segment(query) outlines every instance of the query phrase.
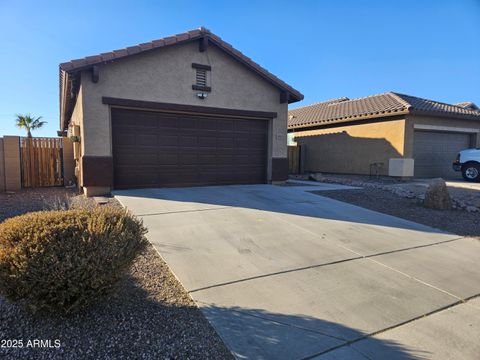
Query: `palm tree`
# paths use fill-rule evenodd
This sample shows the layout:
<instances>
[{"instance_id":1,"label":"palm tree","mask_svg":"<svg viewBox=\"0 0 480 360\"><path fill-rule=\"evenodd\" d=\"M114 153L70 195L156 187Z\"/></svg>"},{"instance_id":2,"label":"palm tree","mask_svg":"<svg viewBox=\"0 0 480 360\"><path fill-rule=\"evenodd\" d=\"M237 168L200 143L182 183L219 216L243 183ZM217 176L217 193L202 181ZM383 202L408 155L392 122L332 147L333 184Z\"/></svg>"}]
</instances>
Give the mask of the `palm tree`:
<instances>
[{"instance_id":1,"label":"palm tree","mask_svg":"<svg viewBox=\"0 0 480 360\"><path fill-rule=\"evenodd\" d=\"M48 123L45 121L41 121L42 117L41 116L36 118L31 116L30 114L24 115L18 114L17 113L15 123L16 121L16 126L20 128L25 128L27 131L27 135L30 139L32 137L31 132L32 131L41 128L44 124Z\"/></svg>"}]
</instances>

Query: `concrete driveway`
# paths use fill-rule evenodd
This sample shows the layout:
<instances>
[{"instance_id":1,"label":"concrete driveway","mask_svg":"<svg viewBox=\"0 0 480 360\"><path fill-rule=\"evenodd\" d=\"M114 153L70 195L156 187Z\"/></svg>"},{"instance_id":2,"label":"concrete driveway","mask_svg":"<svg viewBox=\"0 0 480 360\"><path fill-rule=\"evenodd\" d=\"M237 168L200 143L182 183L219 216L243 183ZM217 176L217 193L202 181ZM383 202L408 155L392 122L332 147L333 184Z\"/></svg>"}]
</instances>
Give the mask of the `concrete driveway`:
<instances>
[{"instance_id":1,"label":"concrete driveway","mask_svg":"<svg viewBox=\"0 0 480 360\"><path fill-rule=\"evenodd\" d=\"M142 218L149 230L148 237L234 354L240 359L361 359L428 358L477 359L480 353L480 301L476 297L480 292L480 242L445 233L428 227L309 193L309 190L341 191L342 186L326 184L315 186L281 186L265 185L129 190L116 192L115 196L123 205Z\"/></svg>"}]
</instances>

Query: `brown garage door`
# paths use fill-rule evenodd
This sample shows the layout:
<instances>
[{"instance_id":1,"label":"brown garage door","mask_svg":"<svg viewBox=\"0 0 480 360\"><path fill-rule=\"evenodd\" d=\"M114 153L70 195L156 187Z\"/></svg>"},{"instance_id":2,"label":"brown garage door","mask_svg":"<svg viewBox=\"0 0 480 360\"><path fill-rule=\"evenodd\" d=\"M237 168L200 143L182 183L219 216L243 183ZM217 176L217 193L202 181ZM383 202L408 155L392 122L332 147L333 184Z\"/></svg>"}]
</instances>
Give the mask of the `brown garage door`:
<instances>
[{"instance_id":1,"label":"brown garage door","mask_svg":"<svg viewBox=\"0 0 480 360\"><path fill-rule=\"evenodd\" d=\"M417 177L441 177L447 179L461 178L460 173L452 170L452 163L460 150L467 148L471 146L472 134L447 132L419 131L415 131L414 136L414 175Z\"/></svg>"},{"instance_id":2,"label":"brown garage door","mask_svg":"<svg viewBox=\"0 0 480 360\"><path fill-rule=\"evenodd\" d=\"M264 183L266 179L267 153L267 120L208 117L200 115L195 116L123 109L112 109L112 130L114 173L114 187L118 189L123 188L196 186L203 185Z\"/></svg>"}]
</instances>

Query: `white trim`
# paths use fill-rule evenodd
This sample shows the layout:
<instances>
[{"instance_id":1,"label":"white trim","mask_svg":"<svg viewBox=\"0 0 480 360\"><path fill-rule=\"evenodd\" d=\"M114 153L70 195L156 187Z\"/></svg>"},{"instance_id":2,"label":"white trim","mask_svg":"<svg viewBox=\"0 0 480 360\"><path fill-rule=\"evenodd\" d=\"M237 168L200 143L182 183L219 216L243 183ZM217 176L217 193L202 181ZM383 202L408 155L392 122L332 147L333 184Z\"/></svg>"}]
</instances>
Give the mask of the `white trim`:
<instances>
[{"instance_id":1,"label":"white trim","mask_svg":"<svg viewBox=\"0 0 480 360\"><path fill-rule=\"evenodd\" d=\"M449 132L470 133L480 133L480 129L470 128L453 127L447 126L426 125L418 124L414 124L414 129L423 130L444 131Z\"/></svg>"}]
</instances>

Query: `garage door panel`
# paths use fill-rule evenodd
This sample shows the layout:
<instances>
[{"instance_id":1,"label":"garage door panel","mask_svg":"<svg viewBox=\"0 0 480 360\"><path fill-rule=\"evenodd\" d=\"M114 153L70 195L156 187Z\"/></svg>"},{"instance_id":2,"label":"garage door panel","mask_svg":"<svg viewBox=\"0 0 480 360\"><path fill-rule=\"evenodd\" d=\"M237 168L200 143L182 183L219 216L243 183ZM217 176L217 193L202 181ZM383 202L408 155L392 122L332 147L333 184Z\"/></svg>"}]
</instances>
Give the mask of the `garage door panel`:
<instances>
[{"instance_id":1,"label":"garage door panel","mask_svg":"<svg viewBox=\"0 0 480 360\"><path fill-rule=\"evenodd\" d=\"M198 145L198 138L194 136L187 136L181 135L179 138L179 146L188 147L197 147Z\"/></svg>"},{"instance_id":2,"label":"garage door panel","mask_svg":"<svg viewBox=\"0 0 480 360\"><path fill-rule=\"evenodd\" d=\"M179 155L179 163L182 165L197 165L198 163L198 158L197 154L189 154L183 153Z\"/></svg>"},{"instance_id":3,"label":"garage door panel","mask_svg":"<svg viewBox=\"0 0 480 360\"><path fill-rule=\"evenodd\" d=\"M234 120L218 120L217 123L217 129L220 133L223 132L230 132L234 131L235 127L235 124Z\"/></svg>"},{"instance_id":4,"label":"garage door panel","mask_svg":"<svg viewBox=\"0 0 480 360\"><path fill-rule=\"evenodd\" d=\"M157 115L155 120L157 125L156 125L159 130L166 131L176 131L177 127L178 121L176 117L160 116Z\"/></svg>"},{"instance_id":5,"label":"garage door panel","mask_svg":"<svg viewBox=\"0 0 480 360\"><path fill-rule=\"evenodd\" d=\"M122 132L117 135L117 141L118 145L125 146L134 146L136 143L136 139L135 134L132 133Z\"/></svg>"},{"instance_id":6,"label":"garage door panel","mask_svg":"<svg viewBox=\"0 0 480 360\"><path fill-rule=\"evenodd\" d=\"M246 138L236 138L235 141L235 147L238 148L245 148L245 149L249 148L250 141L249 141L248 137Z\"/></svg>"},{"instance_id":7,"label":"garage door panel","mask_svg":"<svg viewBox=\"0 0 480 360\"><path fill-rule=\"evenodd\" d=\"M136 136L136 144L140 145L141 146L156 146L157 144L157 135L155 134L145 134L141 133Z\"/></svg>"},{"instance_id":8,"label":"garage door panel","mask_svg":"<svg viewBox=\"0 0 480 360\"><path fill-rule=\"evenodd\" d=\"M157 121L155 117L150 115L143 115L136 117L134 122L131 121L131 116L133 116L129 114L118 117L115 117L115 121L118 123L119 127L127 129L137 129L148 128L152 129L157 127Z\"/></svg>"},{"instance_id":9,"label":"garage door panel","mask_svg":"<svg viewBox=\"0 0 480 360\"><path fill-rule=\"evenodd\" d=\"M217 162L217 156L214 154L199 154L198 157L198 161L199 165L215 165ZM207 169L204 171L208 171Z\"/></svg>"},{"instance_id":10,"label":"garage door panel","mask_svg":"<svg viewBox=\"0 0 480 360\"><path fill-rule=\"evenodd\" d=\"M235 130L238 132L246 132L246 133L250 132L251 129L253 125L251 124L250 120L235 120Z\"/></svg>"},{"instance_id":11,"label":"garage door panel","mask_svg":"<svg viewBox=\"0 0 480 360\"><path fill-rule=\"evenodd\" d=\"M178 146L179 142L179 138L178 135L157 135L157 145L162 146Z\"/></svg>"},{"instance_id":12,"label":"garage door panel","mask_svg":"<svg viewBox=\"0 0 480 360\"><path fill-rule=\"evenodd\" d=\"M201 172L199 175L199 182L205 184L213 184L217 183L218 179L218 177L216 172Z\"/></svg>"},{"instance_id":13,"label":"garage door panel","mask_svg":"<svg viewBox=\"0 0 480 360\"><path fill-rule=\"evenodd\" d=\"M198 118L197 126L198 130L217 130L217 125L218 121L217 119L201 118L199 120Z\"/></svg>"},{"instance_id":14,"label":"garage door panel","mask_svg":"<svg viewBox=\"0 0 480 360\"><path fill-rule=\"evenodd\" d=\"M232 137L222 137L217 139L217 147L220 148L233 148L234 146L234 138Z\"/></svg>"},{"instance_id":15,"label":"garage door panel","mask_svg":"<svg viewBox=\"0 0 480 360\"><path fill-rule=\"evenodd\" d=\"M158 173L157 174L157 184L160 183L165 185L163 186L170 186L174 184L178 183L180 173L175 169L176 170L163 169L165 170ZM185 174L182 178L182 180L186 178Z\"/></svg>"},{"instance_id":16,"label":"garage door panel","mask_svg":"<svg viewBox=\"0 0 480 360\"><path fill-rule=\"evenodd\" d=\"M112 126L115 188L170 186L187 186L217 184L262 183L266 180L267 132L267 120L254 120L178 115L115 109L112 112Z\"/></svg>"},{"instance_id":17,"label":"garage door panel","mask_svg":"<svg viewBox=\"0 0 480 360\"><path fill-rule=\"evenodd\" d=\"M414 150L413 154L414 160L414 175L417 177L441 177L447 179L456 179L461 178L461 174L452 170L452 163L460 150L470 147L471 143L471 134L463 133L445 132L423 131L416 130L414 134Z\"/></svg>"},{"instance_id":18,"label":"garage door panel","mask_svg":"<svg viewBox=\"0 0 480 360\"><path fill-rule=\"evenodd\" d=\"M145 160L149 162L153 165L156 163L157 155L156 151L152 151L151 149L139 149L128 147L123 148L119 148L114 151L114 156L113 158L114 164L121 165L132 165L145 163Z\"/></svg>"},{"instance_id":19,"label":"garage door panel","mask_svg":"<svg viewBox=\"0 0 480 360\"><path fill-rule=\"evenodd\" d=\"M137 167L144 166L155 166L159 163L158 162L156 154L149 154L144 156L140 156L140 157L134 154L126 154L126 155L122 157L114 162L114 165L121 167L122 166L127 166L132 167L139 166Z\"/></svg>"},{"instance_id":20,"label":"garage door panel","mask_svg":"<svg viewBox=\"0 0 480 360\"><path fill-rule=\"evenodd\" d=\"M177 165L179 160L178 159L178 153L174 152L175 153L171 153L159 152L157 156L157 165Z\"/></svg>"},{"instance_id":21,"label":"garage door panel","mask_svg":"<svg viewBox=\"0 0 480 360\"><path fill-rule=\"evenodd\" d=\"M203 147L216 148L217 144L217 138L213 135L207 137L203 136L198 138L198 145L199 147Z\"/></svg>"},{"instance_id":22,"label":"garage door panel","mask_svg":"<svg viewBox=\"0 0 480 360\"><path fill-rule=\"evenodd\" d=\"M258 138L251 138L249 142L250 148L255 149L262 149L263 151L263 147L265 140L266 139L262 138L256 137Z\"/></svg>"},{"instance_id":23,"label":"garage door panel","mask_svg":"<svg viewBox=\"0 0 480 360\"><path fill-rule=\"evenodd\" d=\"M231 155L224 154L220 155L217 155L217 163L219 166L224 165L228 165L234 163L234 156L233 154Z\"/></svg>"},{"instance_id":24,"label":"garage door panel","mask_svg":"<svg viewBox=\"0 0 480 360\"><path fill-rule=\"evenodd\" d=\"M184 117L186 118L180 118L177 125L179 129L190 130L195 129L197 128L196 124L197 124L198 119L194 118L190 118Z\"/></svg>"}]
</instances>

